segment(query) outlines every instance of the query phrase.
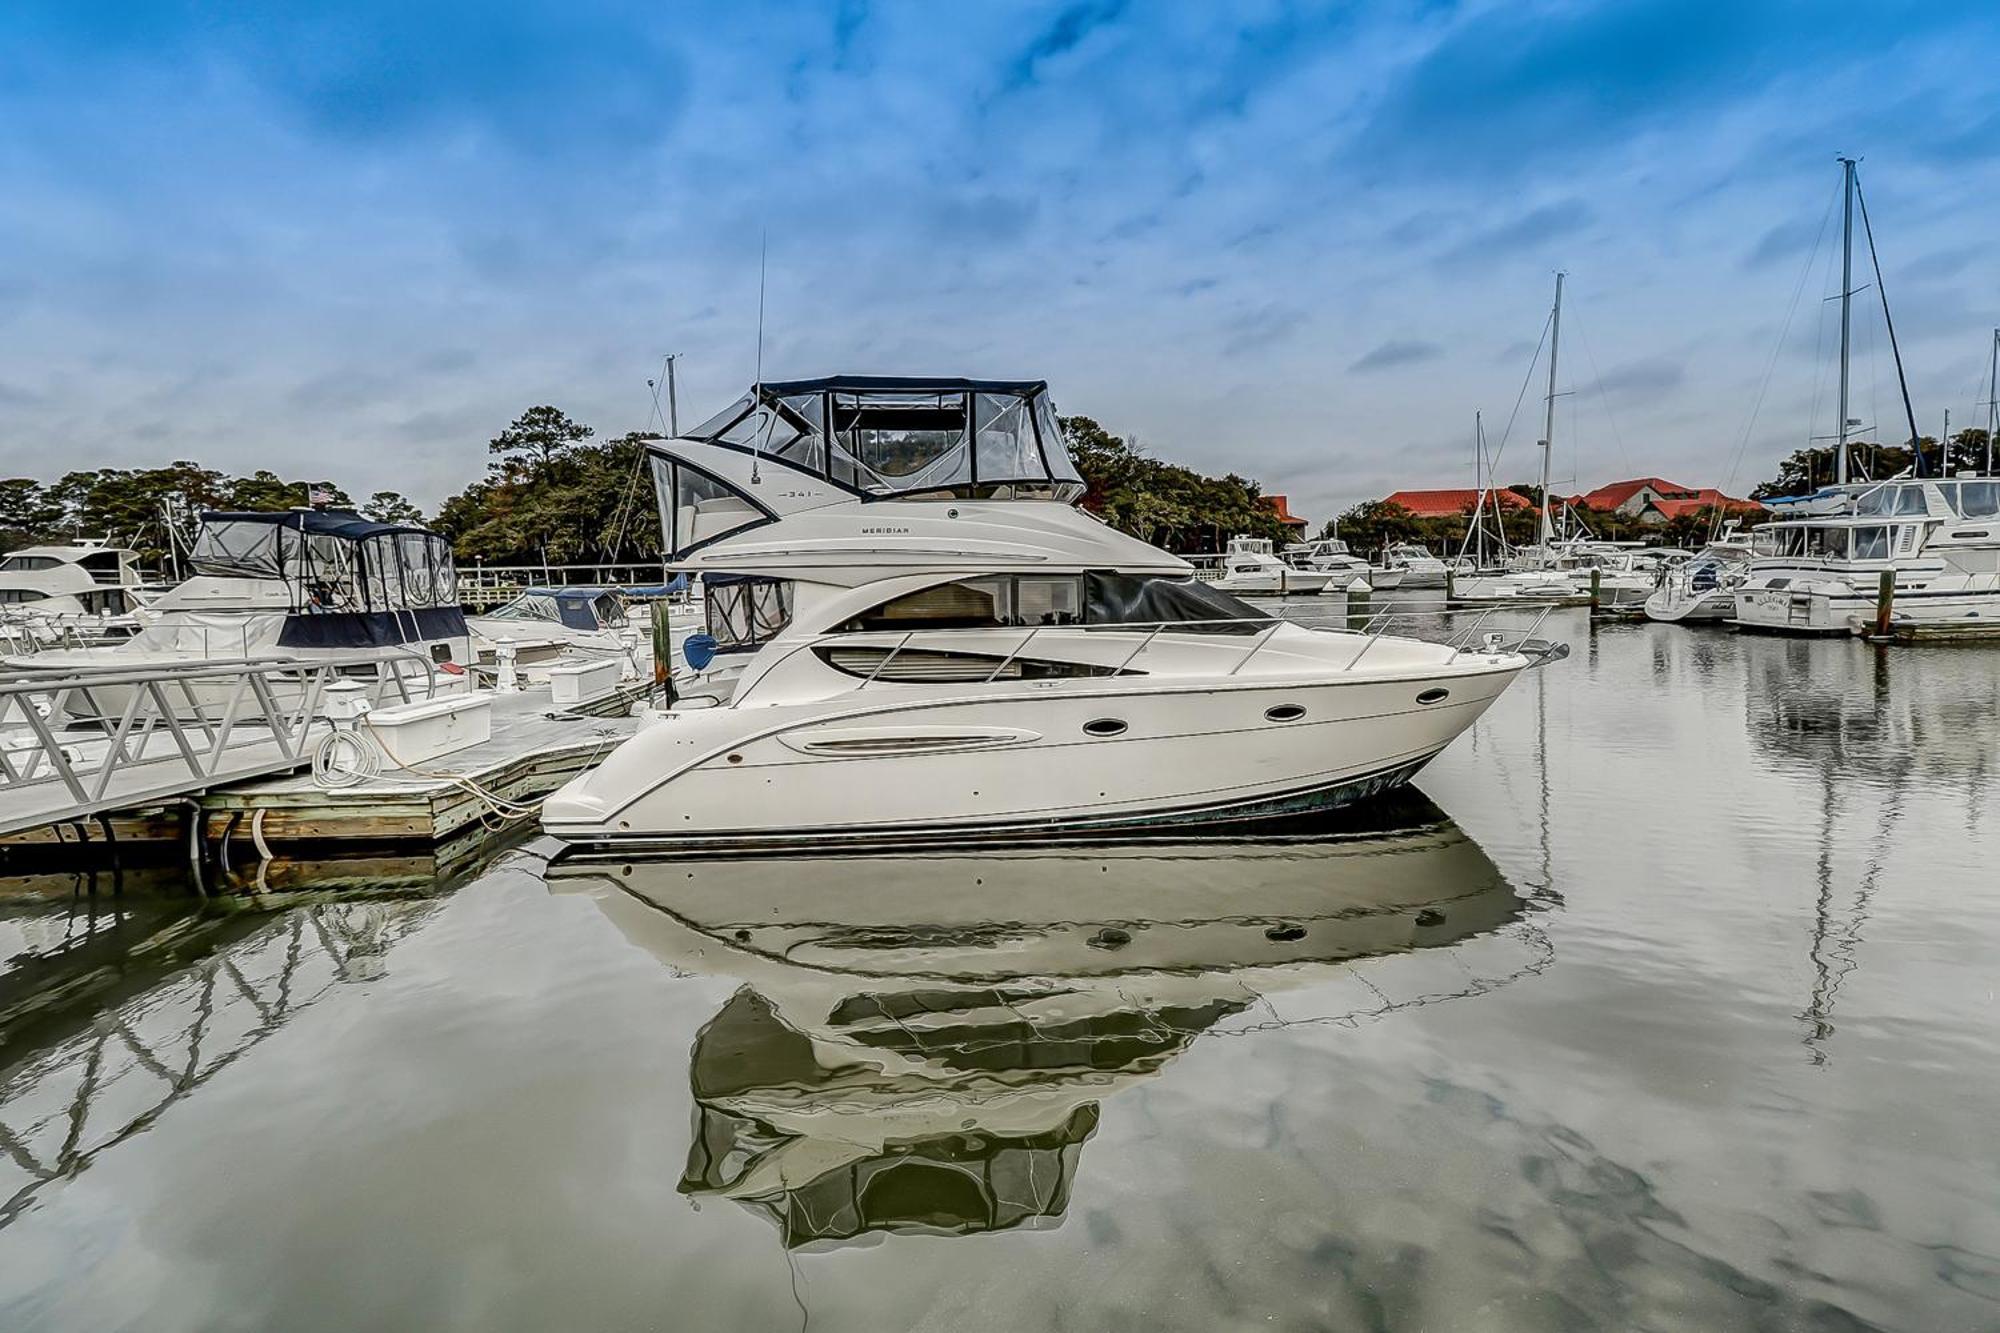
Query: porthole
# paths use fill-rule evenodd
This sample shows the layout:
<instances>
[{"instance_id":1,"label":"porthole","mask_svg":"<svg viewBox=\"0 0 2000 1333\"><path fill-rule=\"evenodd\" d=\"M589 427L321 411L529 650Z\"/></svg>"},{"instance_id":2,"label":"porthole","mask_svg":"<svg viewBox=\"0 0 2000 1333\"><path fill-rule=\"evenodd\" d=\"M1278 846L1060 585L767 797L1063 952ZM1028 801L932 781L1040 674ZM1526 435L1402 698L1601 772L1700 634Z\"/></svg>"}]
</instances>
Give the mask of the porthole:
<instances>
[{"instance_id":1,"label":"porthole","mask_svg":"<svg viewBox=\"0 0 2000 1333\"><path fill-rule=\"evenodd\" d=\"M1441 687L1435 687L1419 693L1416 697L1416 702L1422 705L1429 705L1441 702L1449 697L1449 690Z\"/></svg>"},{"instance_id":2,"label":"porthole","mask_svg":"<svg viewBox=\"0 0 2000 1333\"><path fill-rule=\"evenodd\" d=\"M1301 704L1280 704L1267 709L1264 715L1268 721L1284 723L1299 720L1305 716L1306 710Z\"/></svg>"},{"instance_id":3,"label":"porthole","mask_svg":"<svg viewBox=\"0 0 2000 1333\"><path fill-rule=\"evenodd\" d=\"M1086 734L1100 738L1117 736L1127 731L1127 724L1122 720L1114 718L1099 718L1085 723L1082 729Z\"/></svg>"}]
</instances>

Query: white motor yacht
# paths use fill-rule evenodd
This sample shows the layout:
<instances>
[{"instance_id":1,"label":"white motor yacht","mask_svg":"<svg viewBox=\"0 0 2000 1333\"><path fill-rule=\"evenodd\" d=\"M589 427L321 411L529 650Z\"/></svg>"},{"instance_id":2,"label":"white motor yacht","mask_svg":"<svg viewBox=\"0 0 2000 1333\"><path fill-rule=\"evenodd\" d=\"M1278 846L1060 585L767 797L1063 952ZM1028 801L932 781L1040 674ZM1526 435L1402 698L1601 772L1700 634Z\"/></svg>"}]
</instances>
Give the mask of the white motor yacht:
<instances>
[{"instance_id":1,"label":"white motor yacht","mask_svg":"<svg viewBox=\"0 0 2000 1333\"><path fill-rule=\"evenodd\" d=\"M1860 633L1874 623L1882 572L1893 571L1895 621L1916 624L1974 624L2000 621L2000 478L1957 477L1946 479L1908 478L1848 485L1837 509L1821 495L1801 517L1786 517L1752 530L1755 555L1734 593L1735 622L1747 628L1806 634Z\"/></svg>"},{"instance_id":2,"label":"white motor yacht","mask_svg":"<svg viewBox=\"0 0 2000 1333\"><path fill-rule=\"evenodd\" d=\"M115 632L133 628L130 617L140 604L139 593L143 581L135 552L90 539L70 543L30 546L0 556L0 616L17 623L60 623Z\"/></svg>"},{"instance_id":3,"label":"white motor yacht","mask_svg":"<svg viewBox=\"0 0 2000 1333\"><path fill-rule=\"evenodd\" d=\"M1688 560L1670 566L1643 605L1649 620L1672 623L1717 622L1735 618L1735 591L1748 570L1753 551L1748 540L1730 533L1712 542Z\"/></svg>"},{"instance_id":4,"label":"white motor yacht","mask_svg":"<svg viewBox=\"0 0 2000 1333\"><path fill-rule=\"evenodd\" d=\"M1238 535L1232 537L1223 556L1210 568L1200 571L1198 576L1213 587L1236 596L1273 596L1316 595L1335 583L1335 574L1297 568L1278 558L1269 539Z\"/></svg>"},{"instance_id":5,"label":"white motor yacht","mask_svg":"<svg viewBox=\"0 0 2000 1333\"><path fill-rule=\"evenodd\" d=\"M1282 554L1286 562L1295 569L1333 574L1332 588L1342 590L1358 576L1374 586L1370 577L1373 572L1367 562L1352 554L1346 542L1338 538L1323 538L1308 542L1287 544Z\"/></svg>"},{"instance_id":6,"label":"white motor yacht","mask_svg":"<svg viewBox=\"0 0 2000 1333\"><path fill-rule=\"evenodd\" d=\"M797 845L1032 835L1246 818L1349 801L1403 783L1471 724L1532 660L1494 636L1466 646L1305 628L1269 617L1191 576L1187 562L1112 529L1074 504L1084 492L1042 381L841 377L763 384L690 436L650 443L669 564L704 574L711 622L699 656L727 663L732 682L649 714L636 735L545 803L544 827L571 842L601 845ZM764 591L761 614L733 614L714 573Z\"/></svg>"},{"instance_id":7,"label":"white motor yacht","mask_svg":"<svg viewBox=\"0 0 2000 1333\"><path fill-rule=\"evenodd\" d=\"M1406 589L1442 589L1446 582L1446 563L1424 546L1413 543L1390 544L1382 553L1379 568L1370 571L1371 583L1384 588L1396 586ZM1399 575L1393 582L1385 583L1377 581L1380 574Z\"/></svg>"},{"instance_id":8,"label":"white motor yacht","mask_svg":"<svg viewBox=\"0 0 2000 1333\"><path fill-rule=\"evenodd\" d=\"M174 663L268 659L362 661L416 658L435 667L461 668L471 660L450 546L443 538L418 527L373 522L345 512L298 510L206 513L191 556L193 576L151 602L143 629L128 639L105 647L48 650L8 663L43 671L66 667L123 670ZM135 686L108 686L71 696L71 713L119 715ZM212 687L226 692L236 685L227 680Z\"/></svg>"}]
</instances>

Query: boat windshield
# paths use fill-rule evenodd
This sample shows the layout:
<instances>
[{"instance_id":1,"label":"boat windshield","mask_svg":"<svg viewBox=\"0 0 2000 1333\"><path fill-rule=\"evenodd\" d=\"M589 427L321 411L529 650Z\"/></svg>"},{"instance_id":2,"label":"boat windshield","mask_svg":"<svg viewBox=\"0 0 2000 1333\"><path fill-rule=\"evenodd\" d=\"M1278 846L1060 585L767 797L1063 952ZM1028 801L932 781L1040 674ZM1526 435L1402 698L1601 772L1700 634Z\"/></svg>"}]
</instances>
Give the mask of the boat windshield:
<instances>
[{"instance_id":1,"label":"boat windshield","mask_svg":"<svg viewBox=\"0 0 2000 1333\"><path fill-rule=\"evenodd\" d=\"M419 528L374 522L346 512L297 510L282 512L206 513L191 556L196 574L282 581L290 591L293 610L303 612L377 612L457 605L457 576L450 547L443 538Z\"/></svg>"},{"instance_id":2,"label":"boat windshield","mask_svg":"<svg viewBox=\"0 0 2000 1333\"><path fill-rule=\"evenodd\" d=\"M621 627L627 622L623 608L616 595L608 591L529 589L514 600L487 614L487 619L553 623L575 630L596 631Z\"/></svg>"},{"instance_id":3,"label":"boat windshield","mask_svg":"<svg viewBox=\"0 0 2000 1333\"><path fill-rule=\"evenodd\" d=\"M828 379L765 383L684 438L751 451L827 480L864 498L941 499L1078 499L1086 489L1069 456L1065 437L1044 382L924 378L832 377Z\"/></svg>"},{"instance_id":4,"label":"boat windshield","mask_svg":"<svg viewBox=\"0 0 2000 1333\"><path fill-rule=\"evenodd\" d=\"M989 575L930 586L892 598L846 621L840 629L849 632L1036 627L1041 626L1185 625L1193 631L1255 634L1272 618L1226 593L1194 579L1092 572L1079 575Z\"/></svg>"}]
</instances>

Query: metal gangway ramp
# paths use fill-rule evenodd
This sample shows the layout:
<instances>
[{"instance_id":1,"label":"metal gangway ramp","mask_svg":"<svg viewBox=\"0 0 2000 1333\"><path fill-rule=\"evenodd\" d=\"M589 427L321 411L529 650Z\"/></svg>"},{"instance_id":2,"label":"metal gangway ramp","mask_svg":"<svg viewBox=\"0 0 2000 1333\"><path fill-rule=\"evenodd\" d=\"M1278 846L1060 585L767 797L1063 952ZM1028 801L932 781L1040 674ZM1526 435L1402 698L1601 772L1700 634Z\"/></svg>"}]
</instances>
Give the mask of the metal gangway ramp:
<instances>
[{"instance_id":1,"label":"metal gangway ramp","mask_svg":"<svg viewBox=\"0 0 2000 1333\"><path fill-rule=\"evenodd\" d=\"M298 769L310 763L319 738L330 725L319 717L322 691L335 680L364 679L378 700L426 698L436 692L436 667L417 653L392 657L231 659L118 666L24 668L0 678L0 836L185 797L234 782Z\"/></svg>"}]
</instances>

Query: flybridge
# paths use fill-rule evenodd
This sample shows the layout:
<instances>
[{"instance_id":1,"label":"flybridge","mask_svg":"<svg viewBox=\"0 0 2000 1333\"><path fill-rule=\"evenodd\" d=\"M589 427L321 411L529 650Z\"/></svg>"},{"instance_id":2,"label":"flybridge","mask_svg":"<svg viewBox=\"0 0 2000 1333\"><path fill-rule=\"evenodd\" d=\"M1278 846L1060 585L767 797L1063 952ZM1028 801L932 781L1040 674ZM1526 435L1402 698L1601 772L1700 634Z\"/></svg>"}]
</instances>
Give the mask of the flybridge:
<instances>
[{"instance_id":1,"label":"flybridge","mask_svg":"<svg viewBox=\"0 0 2000 1333\"><path fill-rule=\"evenodd\" d=\"M931 377L835 376L759 383L724 412L673 440L654 443L652 465L668 560L678 561L725 537L806 510L843 501L1051 501L1067 505L1081 498L1087 487L1073 463L1045 381Z\"/></svg>"},{"instance_id":2,"label":"flybridge","mask_svg":"<svg viewBox=\"0 0 2000 1333\"><path fill-rule=\"evenodd\" d=\"M934 377L838 376L764 383L683 438L752 452L864 498L1047 499L1069 501L1080 497L1085 487L1072 462L1045 382Z\"/></svg>"}]
</instances>

